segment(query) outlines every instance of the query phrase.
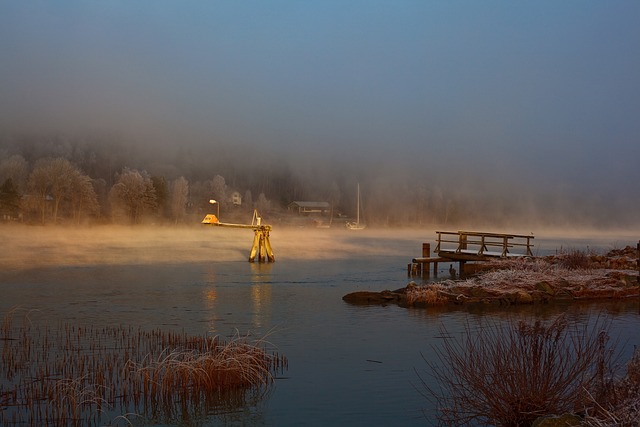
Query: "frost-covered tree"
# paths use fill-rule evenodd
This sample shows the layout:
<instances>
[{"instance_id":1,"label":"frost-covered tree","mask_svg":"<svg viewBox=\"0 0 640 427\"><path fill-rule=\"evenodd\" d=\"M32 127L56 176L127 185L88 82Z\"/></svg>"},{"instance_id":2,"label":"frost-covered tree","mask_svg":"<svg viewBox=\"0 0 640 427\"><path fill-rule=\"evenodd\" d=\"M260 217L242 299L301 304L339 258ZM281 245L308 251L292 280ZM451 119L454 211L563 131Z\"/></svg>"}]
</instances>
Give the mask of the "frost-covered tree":
<instances>
[{"instance_id":1,"label":"frost-covered tree","mask_svg":"<svg viewBox=\"0 0 640 427\"><path fill-rule=\"evenodd\" d=\"M78 221L82 211L95 213L98 209L97 197L89 177L82 173L79 169L66 159L60 158L45 158L37 161L29 178L28 187L31 197L37 205L40 212L41 222L45 223L47 204L50 203L53 222L57 222L63 205L70 204L72 215Z\"/></svg>"},{"instance_id":2,"label":"frost-covered tree","mask_svg":"<svg viewBox=\"0 0 640 427\"><path fill-rule=\"evenodd\" d=\"M152 176L151 179L154 188L156 199L156 206L158 210L158 215L162 217L168 214L168 208L169 190L167 182L164 176Z\"/></svg>"},{"instance_id":3,"label":"frost-covered tree","mask_svg":"<svg viewBox=\"0 0 640 427\"><path fill-rule=\"evenodd\" d=\"M29 176L28 165L27 161L21 155L14 155L0 161L0 182L4 183L7 179L11 179L14 188L18 193L22 194L26 191L28 176Z\"/></svg>"},{"instance_id":4,"label":"frost-covered tree","mask_svg":"<svg viewBox=\"0 0 640 427\"><path fill-rule=\"evenodd\" d=\"M80 170L76 169L72 177L71 184L71 189L69 197L73 217L76 223L80 223L81 217L83 213L95 214L100 211L97 195L90 177L80 172Z\"/></svg>"},{"instance_id":5,"label":"frost-covered tree","mask_svg":"<svg viewBox=\"0 0 640 427\"><path fill-rule=\"evenodd\" d=\"M20 208L20 195L11 178L7 178L0 187L0 214L3 217L12 219L18 216Z\"/></svg>"},{"instance_id":6,"label":"frost-covered tree","mask_svg":"<svg viewBox=\"0 0 640 427\"><path fill-rule=\"evenodd\" d=\"M60 205L63 200L70 197L71 193L72 182L75 175L79 174L79 172L66 158L59 157L46 162L46 167L49 175L50 189L53 205L53 223L57 222Z\"/></svg>"},{"instance_id":7,"label":"frost-covered tree","mask_svg":"<svg viewBox=\"0 0 640 427\"><path fill-rule=\"evenodd\" d=\"M253 201L252 194L250 190L247 190L245 193L243 200L243 205L249 209L253 209Z\"/></svg>"},{"instance_id":8,"label":"frost-covered tree","mask_svg":"<svg viewBox=\"0 0 640 427\"><path fill-rule=\"evenodd\" d=\"M37 161L29 177L28 184L28 192L30 193L30 197L40 214L41 223L45 225L45 220L47 197L50 187L50 171L49 164L51 160L50 158L45 158Z\"/></svg>"},{"instance_id":9,"label":"frost-covered tree","mask_svg":"<svg viewBox=\"0 0 640 427\"><path fill-rule=\"evenodd\" d=\"M225 178L220 175L216 175L211 182L212 198L214 199L219 203L226 205L227 201L227 186L225 180Z\"/></svg>"},{"instance_id":10,"label":"frost-covered tree","mask_svg":"<svg viewBox=\"0 0 640 427\"><path fill-rule=\"evenodd\" d=\"M256 202L256 208L260 214L265 214L270 212L271 210L271 203L266 197L264 193L260 193Z\"/></svg>"},{"instance_id":11,"label":"frost-covered tree","mask_svg":"<svg viewBox=\"0 0 640 427\"><path fill-rule=\"evenodd\" d=\"M186 178L182 176L171 183L170 199L171 209L171 215L177 225L185 216L189 192L189 184Z\"/></svg>"},{"instance_id":12,"label":"frost-covered tree","mask_svg":"<svg viewBox=\"0 0 640 427\"><path fill-rule=\"evenodd\" d=\"M124 212L132 224L138 224L144 212L156 207L156 199L154 187L151 178L146 172L125 168L122 173L118 176L116 184L110 190L109 197L113 214L116 215L120 212Z\"/></svg>"}]
</instances>

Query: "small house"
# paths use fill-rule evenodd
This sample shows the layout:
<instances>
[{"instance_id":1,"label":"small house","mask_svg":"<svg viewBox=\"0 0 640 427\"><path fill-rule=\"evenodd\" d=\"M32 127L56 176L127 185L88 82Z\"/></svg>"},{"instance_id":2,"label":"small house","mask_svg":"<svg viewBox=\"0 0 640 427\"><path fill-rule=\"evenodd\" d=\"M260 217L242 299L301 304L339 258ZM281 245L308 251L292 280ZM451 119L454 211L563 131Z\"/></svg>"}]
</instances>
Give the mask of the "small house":
<instances>
[{"instance_id":1,"label":"small house","mask_svg":"<svg viewBox=\"0 0 640 427\"><path fill-rule=\"evenodd\" d=\"M314 215L328 215L330 211L330 204L327 202L301 201L292 201L288 206L288 211L294 213L305 216Z\"/></svg>"},{"instance_id":2,"label":"small house","mask_svg":"<svg viewBox=\"0 0 640 427\"><path fill-rule=\"evenodd\" d=\"M237 191L233 191L230 196L230 200L233 205L236 206L241 206L242 204L242 198L241 194Z\"/></svg>"}]
</instances>

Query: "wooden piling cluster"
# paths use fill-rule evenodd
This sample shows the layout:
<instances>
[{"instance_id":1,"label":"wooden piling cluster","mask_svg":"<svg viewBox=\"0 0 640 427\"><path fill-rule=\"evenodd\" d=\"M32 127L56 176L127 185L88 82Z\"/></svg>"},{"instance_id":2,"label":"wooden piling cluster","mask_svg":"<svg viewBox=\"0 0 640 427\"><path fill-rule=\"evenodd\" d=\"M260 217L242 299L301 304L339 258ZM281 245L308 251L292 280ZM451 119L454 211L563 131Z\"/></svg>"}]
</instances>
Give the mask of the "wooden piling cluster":
<instances>
[{"instance_id":1,"label":"wooden piling cluster","mask_svg":"<svg viewBox=\"0 0 640 427\"><path fill-rule=\"evenodd\" d=\"M260 226L255 229L254 239L251 251L250 250L249 262L254 262L257 255L259 263L270 262L275 262L275 258L270 241L270 237L271 226Z\"/></svg>"},{"instance_id":2,"label":"wooden piling cluster","mask_svg":"<svg viewBox=\"0 0 640 427\"><path fill-rule=\"evenodd\" d=\"M253 263L258 258L259 263L270 262L275 262L275 258L270 239L270 233L273 228L269 225L262 224L262 219L257 210L254 209L252 224L221 223L215 215L211 214L207 214L201 222L202 224L223 227L250 229L254 229L254 238L248 261Z\"/></svg>"},{"instance_id":3,"label":"wooden piling cluster","mask_svg":"<svg viewBox=\"0 0 640 427\"><path fill-rule=\"evenodd\" d=\"M68 324L37 326L25 315L18 320L13 311L5 316L0 328L1 363L0 368L0 426L32 425L45 426L105 425L130 413L141 419L177 420L210 414L217 408L223 414L245 406L248 399L259 398L273 380L273 373L286 368L286 358L240 339L224 342L217 337L201 336L158 330L147 331L127 326L87 327Z\"/></svg>"},{"instance_id":4,"label":"wooden piling cluster","mask_svg":"<svg viewBox=\"0 0 640 427\"><path fill-rule=\"evenodd\" d=\"M432 269L434 274L437 278L438 270L438 263L448 261L448 258L436 257L431 257L431 247L430 243L422 243L422 257L412 259L412 263L408 264L408 275L412 277L429 277L431 273Z\"/></svg>"}]
</instances>

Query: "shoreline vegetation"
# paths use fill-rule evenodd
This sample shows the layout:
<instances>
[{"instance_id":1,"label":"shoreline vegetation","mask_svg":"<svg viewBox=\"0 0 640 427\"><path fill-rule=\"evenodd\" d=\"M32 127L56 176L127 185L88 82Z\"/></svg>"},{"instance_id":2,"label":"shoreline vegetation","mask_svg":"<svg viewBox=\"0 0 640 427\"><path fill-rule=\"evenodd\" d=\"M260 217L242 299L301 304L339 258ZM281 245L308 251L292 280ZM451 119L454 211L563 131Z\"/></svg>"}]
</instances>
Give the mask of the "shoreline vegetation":
<instances>
[{"instance_id":1,"label":"shoreline vegetation","mask_svg":"<svg viewBox=\"0 0 640 427\"><path fill-rule=\"evenodd\" d=\"M640 351L636 347L622 374L613 355L617 351L609 336L610 317L599 317L592 326L572 324L562 315L547 323L536 319L512 321L509 326L489 325L487 329L467 326L462 338L455 339L444 329L442 335L445 339L432 349L438 356L438 363L427 363L427 374L419 374L425 398L434 404L439 425L517 425L537 427L581 426L592 427L619 426L637 426L640 419ZM521 304L548 304L556 302L590 301L594 302L638 298L640 289L640 277L637 270L640 263L639 249L628 246L602 255L574 250L551 256L501 260L476 265L476 273L469 277L419 285L412 281L404 288L393 291L371 292L361 291L344 295L343 300L354 305L395 304L408 308L425 308L442 307L446 310L458 306L511 306ZM431 385L434 378L438 386Z\"/></svg>"},{"instance_id":2,"label":"shoreline vegetation","mask_svg":"<svg viewBox=\"0 0 640 427\"><path fill-rule=\"evenodd\" d=\"M412 281L406 287L395 290L371 291L358 291L344 295L343 300L352 304L396 304L403 307L425 307L478 304L504 306L522 304L541 304L564 301L628 299L640 297L640 277L638 273L638 249L628 246L623 249L613 249L605 255L599 255L580 250L574 250L549 256L508 259L476 264L476 273L465 278L445 280L419 285Z\"/></svg>"},{"instance_id":3,"label":"shoreline vegetation","mask_svg":"<svg viewBox=\"0 0 640 427\"><path fill-rule=\"evenodd\" d=\"M114 327L82 326L66 323L52 326L38 319L37 311L16 308L5 315L0 325L0 346L2 350L0 377L0 424L4 426L29 424L42 426L119 424L132 425L151 420L170 423L182 419L205 419L215 412L222 422L225 416L259 399L269 391L276 374L287 369L287 358L273 350L267 340L250 341L241 335L225 341L217 336L199 336L157 329L147 330L122 325Z\"/></svg>"},{"instance_id":4,"label":"shoreline vegetation","mask_svg":"<svg viewBox=\"0 0 640 427\"><path fill-rule=\"evenodd\" d=\"M507 323L490 323L483 328L466 323L464 335L455 338L442 327L442 339L432 350L437 356L437 363L425 360L428 368L426 374L419 373L424 396L434 404L439 425L471 426L478 425L552 427L582 426L586 427L637 426L640 419L640 352L637 347L626 366L620 366L615 342L610 335L611 316L599 315L589 322L572 319L562 314L553 319L513 319Z\"/></svg>"}]
</instances>

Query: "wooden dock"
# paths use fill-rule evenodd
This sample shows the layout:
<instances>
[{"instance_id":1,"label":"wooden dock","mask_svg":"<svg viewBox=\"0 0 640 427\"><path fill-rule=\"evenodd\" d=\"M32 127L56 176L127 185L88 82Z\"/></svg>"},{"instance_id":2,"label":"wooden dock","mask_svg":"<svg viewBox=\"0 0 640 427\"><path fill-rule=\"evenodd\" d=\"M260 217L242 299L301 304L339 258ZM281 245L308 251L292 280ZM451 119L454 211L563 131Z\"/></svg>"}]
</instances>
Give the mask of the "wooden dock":
<instances>
[{"instance_id":1,"label":"wooden dock","mask_svg":"<svg viewBox=\"0 0 640 427\"><path fill-rule=\"evenodd\" d=\"M408 275L413 276L429 276L433 264L433 272L437 277L438 269L438 263L445 262L459 262L459 273L464 274L465 263L486 261L497 258L533 256L532 247L533 234L529 235L498 233L461 231L454 232L436 231L437 236L436 247L434 251L437 257L430 256L430 243L423 243L422 257L412 259L412 264L408 264ZM451 266L450 273L454 277L456 272Z\"/></svg>"}]
</instances>

